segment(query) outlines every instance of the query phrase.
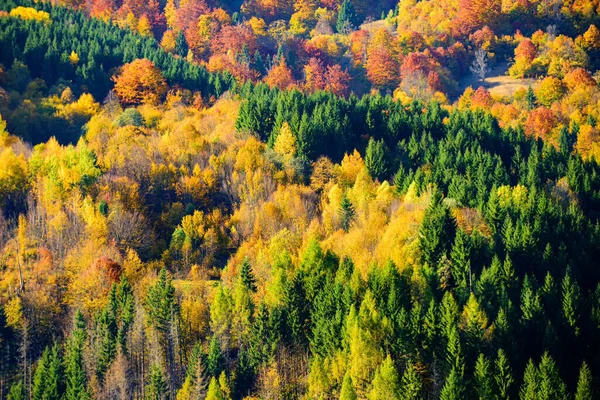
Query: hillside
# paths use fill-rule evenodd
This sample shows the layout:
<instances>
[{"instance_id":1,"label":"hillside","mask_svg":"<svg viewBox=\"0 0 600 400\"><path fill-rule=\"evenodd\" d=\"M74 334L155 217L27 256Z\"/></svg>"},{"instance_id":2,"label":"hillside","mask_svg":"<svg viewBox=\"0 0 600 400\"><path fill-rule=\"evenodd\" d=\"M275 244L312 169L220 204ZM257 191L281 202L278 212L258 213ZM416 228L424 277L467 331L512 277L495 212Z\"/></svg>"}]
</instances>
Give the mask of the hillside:
<instances>
[{"instance_id":1,"label":"hillside","mask_svg":"<svg viewBox=\"0 0 600 400\"><path fill-rule=\"evenodd\" d=\"M43 2L0 0L0 398L5 399L516 399L596 399L600 391L600 273L597 267L600 251L600 136L597 10L590 4L564 2L559 10L542 2L450 1L279 1L134 1Z\"/></svg>"}]
</instances>

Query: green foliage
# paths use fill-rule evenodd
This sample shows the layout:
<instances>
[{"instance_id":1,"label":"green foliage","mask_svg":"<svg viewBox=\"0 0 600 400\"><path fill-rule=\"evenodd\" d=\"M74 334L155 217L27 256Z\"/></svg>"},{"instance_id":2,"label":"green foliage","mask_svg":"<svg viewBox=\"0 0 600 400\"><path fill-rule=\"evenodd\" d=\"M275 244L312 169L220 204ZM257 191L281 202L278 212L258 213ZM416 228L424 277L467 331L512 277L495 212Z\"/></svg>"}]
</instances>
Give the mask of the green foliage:
<instances>
[{"instance_id":1,"label":"green foliage","mask_svg":"<svg viewBox=\"0 0 600 400\"><path fill-rule=\"evenodd\" d=\"M420 228L420 239L419 243L422 254L422 261L430 265L434 265L440 260L442 256L448 254L453 243L456 229L456 223L449 209L443 203L442 193L438 190L434 190L432 195L431 202L426 212Z\"/></svg>"},{"instance_id":2,"label":"green foliage","mask_svg":"<svg viewBox=\"0 0 600 400\"><path fill-rule=\"evenodd\" d=\"M159 365L153 364L150 371L148 384L146 386L146 400L165 400L169 398L169 389L161 368Z\"/></svg>"},{"instance_id":3,"label":"green foliage","mask_svg":"<svg viewBox=\"0 0 600 400\"><path fill-rule=\"evenodd\" d=\"M240 278L243 285L250 291L255 292L257 288L256 287L256 281L252 269L249 258L245 257L241 265L240 270Z\"/></svg>"},{"instance_id":4,"label":"green foliage","mask_svg":"<svg viewBox=\"0 0 600 400\"><path fill-rule=\"evenodd\" d=\"M355 211L353 205L346 195L344 195L340 204L340 211L339 211L342 229L346 232L348 232L350 225L353 220L355 216Z\"/></svg>"},{"instance_id":5,"label":"green foliage","mask_svg":"<svg viewBox=\"0 0 600 400\"><path fill-rule=\"evenodd\" d=\"M388 163L386 157L387 152L383 140L377 141L371 138L368 143L365 153L365 165L371 177L372 177L381 181L387 178L389 171Z\"/></svg>"}]
</instances>

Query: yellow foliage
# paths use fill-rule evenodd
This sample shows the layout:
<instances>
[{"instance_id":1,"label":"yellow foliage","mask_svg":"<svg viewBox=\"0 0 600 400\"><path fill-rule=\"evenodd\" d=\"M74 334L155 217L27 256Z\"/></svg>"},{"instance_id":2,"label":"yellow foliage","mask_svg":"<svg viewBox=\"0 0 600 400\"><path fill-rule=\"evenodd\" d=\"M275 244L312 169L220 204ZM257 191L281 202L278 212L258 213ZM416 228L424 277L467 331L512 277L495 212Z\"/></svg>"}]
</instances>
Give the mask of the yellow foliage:
<instances>
[{"instance_id":1,"label":"yellow foliage","mask_svg":"<svg viewBox=\"0 0 600 400\"><path fill-rule=\"evenodd\" d=\"M295 156L296 152L296 141L294 136L288 123L284 122L281 127L280 131L274 144L274 151L279 154L283 157L285 161L289 161Z\"/></svg>"},{"instance_id":2,"label":"yellow foliage","mask_svg":"<svg viewBox=\"0 0 600 400\"><path fill-rule=\"evenodd\" d=\"M70 55L69 56L69 61L74 65L78 64L78 63L80 59L78 55L75 51L72 51Z\"/></svg>"},{"instance_id":3,"label":"yellow foliage","mask_svg":"<svg viewBox=\"0 0 600 400\"><path fill-rule=\"evenodd\" d=\"M12 9L9 14L12 17L20 18L24 20L32 20L39 21L47 23L51 22L50 14L44 11L33 9L35 8L18 6L18 7Z\"/></svg>"}]
</instances>

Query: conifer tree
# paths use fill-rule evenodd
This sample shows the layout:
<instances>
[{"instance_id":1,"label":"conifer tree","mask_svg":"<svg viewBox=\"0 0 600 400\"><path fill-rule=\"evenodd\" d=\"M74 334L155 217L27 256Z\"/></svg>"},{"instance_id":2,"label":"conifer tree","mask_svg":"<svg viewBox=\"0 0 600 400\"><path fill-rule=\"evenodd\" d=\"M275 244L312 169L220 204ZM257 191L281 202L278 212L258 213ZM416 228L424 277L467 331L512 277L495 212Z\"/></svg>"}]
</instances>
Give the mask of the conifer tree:
<instances>
[{"instance_id":1,"label":"conifer tree","mask_svg":"<svg viewBox=\"0 0 600 400\"><path fill-rule=\"evenodd\" d=\"M86 323L80 311L77 311L74 322L74 327L69 340L67 344L65 360L65 375L66 385L65 400L82 400L90 398L89 394L87 390L86 376L83 359L83 348L86 335L85 329Z\"/></svg>"},{"instance_id":2,"label":"conifer tree","mask_svg":"<svg viewBox=\"0 0 600 400\"><path fill-rule=\"evenodd\" d=\"M420 229L419 234L420 238L419 243L422 254L422 261L429 264L431 266L436 264L440 260L443 255L448 253L454 240L456 227L455 221L450 211L442 202L442 193L437 189L433 191L430 205L426 211Z\"/></svg>"},{"instance_id":3,"label":"conifer tree","mask_svg":"<svg viewBox=\"0 0 600 400\"><path fill-rule=\"evenodd\" d=\"M496 385L497 390L497 394L500 399L510 399L510 391L511 387L514 382L511 369L503 349L499 349L498 352L497 358L495 362L495 373L494 377Z\"/></svg>"},{"instance_id":4,"label":"conifer tree","mask_svg":"<svg viewBox=\"0 0 600 400\"><path fill-rule=\"evenodd\" d=\"M416 400L421 399L422 395L422 380L414 367L414 365L409 361L406 366L406 367L402 376L400 388L400 394L399 399L404 400Z\"/></svg>"},{"instance_id":5,"label":"conifer tree","mask_svg":"<svg viewBox=\"0 0 600 400\"><path fill-rule=\"evenodd\" d=\"M250 262L249 258L245 257L241 265L240 270L240 278L242 283L249 291L254 292L256 291L256 283L255 279Z\"/></svg>"},{"instance_id":6,"label":"conifer tree","mask_svg":"<svg viewBox=\"0 0 600 400\"><path fill-rule=\"evenodd\" d=\"M457 372L453 367L446 379L445 383L441 391L440 396L440 400L460 400L464 399L465 395L465 389L461 377L462 373Z\"/></svg>"},{"instance_id":7,"label":"conifer tree","mask_svg":"<svg viewBox=\"0 0 600 400\"><path fill-rule=\"evenodd\" d=\"M594 393L592 383L592 376L591 371L586 362L584 361L582 364L579 374L579 377L575 396L575 400L590 400L594 398Z\"/></svg>"},{"instance_id":8,"label":"conifer tree","mask_svg":"<svg viewBox=\"0 0 600 400\"><path fill-rule=\"evenodd\" d=\"M342 4L338 13L337 20L336 28L339 33L345 33L353 27L356 23L356 19L357 19L354 7L351 1L345 0Z\"/></svg>"},{"instance_id":9,"label":"conifer tree","mask_svg":"<svg viewBox=\"0 0 600 400\"><path fill-rule=\"evenodd\" d=\"M349 371L347 371L344 377L340 392L340 400L357 400L358 398Z\"/></svg>"},{"instance_id":10,"label":"conifer tree","mask_svg":"<svg viewBox=\"0 0 600 400\"><path fill-rule=\"evenodd\" d=\"M372 383L371 390L368 396L369 400L384 400L398 398L400 394L400 384L398 374L390 356L388 355L377 369Z\"/></svg>"},{"instance_id":11,"label":"conifer tree","mask_svg":"<svg viewBox=\"0 0 600 400\"><path fill-rule=\"evenodd\" d=\"M350 225L353 220L355 216L355 212L354 207L346 195L344 194L341 201L340 206L340 217L342 229L346 232L348 232Z\"/></svg>"},{"instance_id":12,"label":"conifer tree","mask_svg":"<svg viewBox=\"0 0 600 400\"><path fill-rule=\"evenodd\" d=\"M169 398L169 389L160 366L156 364L153 364L150 371L150 375L148 384L146 386L146 400L165 400Z\"/></svg>"},{"instance_id":13,"label":"conifer tree","mask_svg":"<svg viewBox=\"0 0 600 400\"><path fill-rule=\"evenodd\" d=\"M207 359L207 369L209 374L214 377L218 377L224 368L224 358L222 353L220 341L216 335L213 335L210 342Z\"/></svg>"},{"instance_id":14,"label":"conifer tree","mask_svg":"<svg viewBox=\"0 0 600 400\"><path fill-rule=\"evenodd\" d=\"M567 398L566 386L560 377L559 370L554 361L546 351L542 357L539 366L539 384L538 399L541 400L562 399Z\"/></svg>"},{"instance_id":15,"label":"conifer tree","mask_svg":"<svg viewBox=\"0 0 600 400\"><path fill-rule=\"evenodd\" d=\"M532 360L530 359L527 364L525 370L523 380L520 390L520 400L535 400L538 398L539 384L539 371Z\"/></svg>"},{"instance_id":16,"label":"conifer tree","mask_svg":"<svg viewBox=\"0 0 600 400\"><path fill-rule=\"evenodd\" d=\"M378 141L371 138L368 143L365 154L365 165L370 175L373 179L377 179L381 181L387 177L388 173L388 164L386 158L386 149L383 140Z\"/></svg>"},{"instance_id":17,"label":"conifer tree","mask_svg":"<svg viewBox=\"0 0 600 400\"><path fill-rule=\"evenodd\" d=\"M481 400L489 399L493 398L494 388L493 390L490 363L486 357L480 353L475 365L474 376L475 389L478 397Z\"/></svg>"}]
</instances>

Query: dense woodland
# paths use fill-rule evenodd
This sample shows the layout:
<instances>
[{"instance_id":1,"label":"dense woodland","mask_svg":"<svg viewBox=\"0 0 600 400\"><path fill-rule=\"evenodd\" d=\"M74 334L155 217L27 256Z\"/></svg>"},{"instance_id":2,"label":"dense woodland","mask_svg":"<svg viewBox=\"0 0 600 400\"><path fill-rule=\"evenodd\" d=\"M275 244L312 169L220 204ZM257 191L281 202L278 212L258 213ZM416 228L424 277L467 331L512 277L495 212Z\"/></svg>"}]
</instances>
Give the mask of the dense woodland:
<instances>
[{"instance_id":1,"label":"dense woodland","mask_svg":"<svg viewBox=\"0 0 600 400\"><path fill-rule=\"evenodd\" d=\"M403 0L399 1L327 0L162 1L104 0L43 2L0 0L0 399L213 399L459 399L586 400L600 397L600 141L600 30L600 3L596 0ZM533 82L508 95L494 95L483 87L459 90L459 81L473 73L483 79L492 66L504 64L517 82Z\"/></svg>"}]
</instances>

